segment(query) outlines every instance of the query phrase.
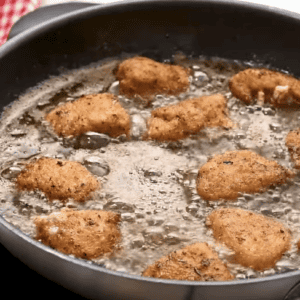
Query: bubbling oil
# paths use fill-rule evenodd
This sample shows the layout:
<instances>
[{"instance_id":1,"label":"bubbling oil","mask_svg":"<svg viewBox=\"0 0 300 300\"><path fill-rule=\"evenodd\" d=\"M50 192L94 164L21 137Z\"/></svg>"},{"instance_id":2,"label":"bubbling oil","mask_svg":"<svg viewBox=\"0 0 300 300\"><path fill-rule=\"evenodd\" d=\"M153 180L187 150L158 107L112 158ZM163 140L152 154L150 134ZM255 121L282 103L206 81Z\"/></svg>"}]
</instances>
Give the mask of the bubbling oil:
<instances>
[{"instance_id":1,"label":"bubbling oil","mask_svg":"<svg viewBox=\"0 0 300 300\"><path fill-rule=\"evenodd\" d=\"M32 218L60 211L63 206L80 210L92 209L109 210L120 214L122 221L120 227L122 235L121 250L110 257L104 257L91 260L95 264L103 265L108 269L140 275L144 269L164 255L196 242L207 242L212 245L237 279L257 278L300 269L300 263L296 243L300 237L300 176L296 176L294 180L278 187L274 187L261 194L243 194L235 201L204 201L196 192L196 179L199 169L211 156L231 150L249 149L288 168L294 168L285 144L285 137L289 131L297 128L300 115L299 107L293 110L274 108L270 106L246 105L231 95L228 85L229 78L241 70L257 64L252 62L244 63L233 62L219 58L207 59L202 57L188 59L182 55L175 55L172 60L181 65L191 69L190 88L188 92L175 96L157 95L151 104L147 105L140 99L131 99L119 94L119 84L114 75L114 70L120 62L120 58L106 60L80 69L67 72L40 84L23 95L4 111L0 124L0 162L1 166L0 189L0 212L5 219L30 237L35 238L35 227ZM260 272L232 263L232 252L216 243L210 230L205 226L205 218L217 207L237 207L250 210L275 218L291 230L293 238L293 246L273 268ZM130 115L132 124L130 140L123 136L114 139L101 133L89 132L75 138L59 138L44 119L45 114L54 108L67 102L76 100L82 95L109 92L117 95L120 102ZM220 93L228 99L229 116L237 126L233 129L207 128L188 138L175 142L144 141L142 137L147 129L147 120L151 115L151 110L168 105L176 104L185 99ZM32 160L44 156L81 162L101 182L102 188L94 193L92 199L80 204L71 199L65 203L55 200L50 202L41 191L23 192L16 192L14 181L24 166Z\"/></svg>"}]
</instances>

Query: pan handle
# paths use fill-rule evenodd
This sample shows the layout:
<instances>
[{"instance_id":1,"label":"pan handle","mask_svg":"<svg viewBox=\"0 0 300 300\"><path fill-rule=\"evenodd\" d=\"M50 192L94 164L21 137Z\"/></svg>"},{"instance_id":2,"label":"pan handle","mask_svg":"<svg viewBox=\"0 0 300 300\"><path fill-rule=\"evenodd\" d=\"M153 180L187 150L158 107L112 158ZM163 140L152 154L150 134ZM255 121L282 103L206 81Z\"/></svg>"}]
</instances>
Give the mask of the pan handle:
<instances>
[{"instance_id":1,"label":"pan handle","mask_svg":"<svg viewBox=\"0 0 300 300\"><path fill-rule=\"evenodd\" d=\"M285 300L295 300L300 298L298 298L300 295L300 282L297 283L297 284L293 286L293 287L287 294L284 299Z\"/></svg>"},{"instance_id":2,"label":"pan handle","mask_svg":"<svg viewBox=\"0 0 300 300\"><path fill-rule=\"evenodd\" d=\"M78 10L97 5L100 3L73 2L69 2L67 3L63 3L52 5L45 6L41 7L34 11L26 15L21 18L15 23L10 31L9 35L7 40L8 40L29 29L51 19L62 15L68 13Z\"/></svg>"}]
</instances>

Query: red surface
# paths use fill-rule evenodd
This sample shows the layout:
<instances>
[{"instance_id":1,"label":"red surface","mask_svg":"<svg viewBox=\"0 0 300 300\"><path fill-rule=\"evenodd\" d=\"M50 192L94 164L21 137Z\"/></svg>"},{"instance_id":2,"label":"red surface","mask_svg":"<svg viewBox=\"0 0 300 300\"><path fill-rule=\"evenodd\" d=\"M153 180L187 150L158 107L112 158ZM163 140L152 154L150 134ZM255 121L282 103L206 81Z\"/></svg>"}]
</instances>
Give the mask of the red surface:
<instances>
[{"instance_id":1,"label":"red surface","mask_svg":"<svg viewBox=\"0 0 300 300\"><path fill-rule=\"evenodd\" d=\"M19 18L28 13L32 11L41 5L41 0L0 0L0 45L2 45L7 39L9 33L12 26Z\"/></svg>"}]
</instances>

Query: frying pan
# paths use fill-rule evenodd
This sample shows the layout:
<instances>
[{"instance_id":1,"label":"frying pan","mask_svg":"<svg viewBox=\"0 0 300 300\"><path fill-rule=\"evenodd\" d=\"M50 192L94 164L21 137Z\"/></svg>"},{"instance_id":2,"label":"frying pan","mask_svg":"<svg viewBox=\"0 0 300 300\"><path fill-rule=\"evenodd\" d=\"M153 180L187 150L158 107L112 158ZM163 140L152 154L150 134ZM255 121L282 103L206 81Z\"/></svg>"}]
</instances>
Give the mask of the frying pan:
<instances>
[{"instance_id":1,"label":"frying pan","mask_svg":"<svg viewBox=\"0 0 300 300\"><path fill-rule=\"evenodd\" d=\"M236 1L207 0L203 1L147 0L143 1L127 1L102 5L82 3L68 3L41 8L20 20L10 33L10 40L0 48L0 96L2 108L9 104L27 89L52 76L59 75L61 68L74 69L102 59L128 53L143 55L158 60L170 58L177 50L194 57L202 55L247 61L253 60L281 69L287 70L296 76L300 76L300 15L290 12L260 5ZM1 249L3 265L2 270L5 279L1 284L4 293L7 289L13 297L14 289L33 298L50 297L76 297L73 293L66 292L67 289L81 296L91 299L153 299L157 300L174 299L224 299L228 300L253 299L291 300L296 298L300 290L300 270L258 279L244 280L236 280L228 282L196 282L163 280L130 275L125 273L111 271L99 266L65 255L47 247L30 238L0 217L0 242L8 250ZM50 281L58 283L62 288ZM12 283L12 289L7 288Z\"/></svg>"}]
</instances>

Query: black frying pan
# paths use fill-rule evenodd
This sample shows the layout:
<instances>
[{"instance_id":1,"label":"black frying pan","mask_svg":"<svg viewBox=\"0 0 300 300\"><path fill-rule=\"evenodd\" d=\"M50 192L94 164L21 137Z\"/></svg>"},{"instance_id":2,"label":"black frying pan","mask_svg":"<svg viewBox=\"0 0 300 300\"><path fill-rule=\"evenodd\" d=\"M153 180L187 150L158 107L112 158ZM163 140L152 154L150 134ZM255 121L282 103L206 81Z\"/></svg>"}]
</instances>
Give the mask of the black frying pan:
<instances>
[{"instance_id":1,"label":"black frying pan","mask_svg":"<svg viewBox=\"0 0 300 300\"><path fill-rule=\"evenodd\" d=\"M296 76L300 76L300 15L290 12L238 1L183 1L154 0L150 1L127 1L104 5L73 3L42 8L21 19L15 26L10 35L11 40L0 48L0 91L1 107L8 105L21 93L52 75L59 75L58 67L63 67L68 69L77 68L106 57L114 56L124 53L137 53L155 59L168 58L177 51L181 51L188 55L196 56L203 55L242 60L254 60L270 65L275 68L288 70ZM224 299L228 300L253 299L292 300L298 295L300 278L300 271L251 280L237 280L229 282L196 282L161 280L136 276L110 271L104 268L90 265L57 252L29 238L0 217L0 242L9 250L1 249L3 256L2 271L6 279L1 284L5 291L13 284L9 291L12 298L16 292L33 298L50 297L70 297L74 298L75 294L66 292L66 288L89 299L153 299L157 300L174 299ZM65 289L42 278L36 272L65 287ZM25 263L31 270L12 256Z\"/></svg>"}]
</instances>

